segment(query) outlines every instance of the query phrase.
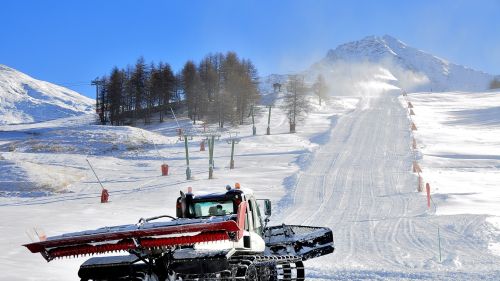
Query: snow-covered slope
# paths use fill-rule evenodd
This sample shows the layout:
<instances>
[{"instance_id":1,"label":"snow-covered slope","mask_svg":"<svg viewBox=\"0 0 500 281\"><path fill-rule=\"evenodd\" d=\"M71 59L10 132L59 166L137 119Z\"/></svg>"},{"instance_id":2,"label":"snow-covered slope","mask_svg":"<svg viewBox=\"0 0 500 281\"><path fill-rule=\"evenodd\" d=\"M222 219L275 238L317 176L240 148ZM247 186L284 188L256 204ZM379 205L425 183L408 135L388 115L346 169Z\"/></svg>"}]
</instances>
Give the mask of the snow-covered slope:
<instances>
[{"instance_id":1,"label":"snow-covered slope","mask_svg":"<svg viewBox=\"0 0 500 281\"><path fill-rule=\"evenodd\" d=\"M256 115L257 136L252 136L252 124L241 125L237 128L229 128L234 136L237 129L242 140L235 147L235 169L229 169L231 146L227 141L229 134L222 130L220 140L216 140L214 151L215 166L214 179L208 180L208 150L200 151L201 134L188 140L192 180L187 181L185 175L186 166L184 144L177 136L177 122L168 118L164 123L148 125L141 129L125 126L108 126L92 125L90 116L67 118L33 124L0 126L0 213L6 217L0 228L0 247L3 251L0 261L1 280L80 280L77 275L78 267L86 258L62 260L46 263L41 256L32 254L20 245L30 241L24 232L36 225L45 230L48 236L104 226L136 222L138 218L175 213L175 204L179 191L192 186L196 192L223 192L225 185L239 182L244 187L251 187L259 198L268 198L277 204L285 195L300 167L307 165L307 159L328 137L328 132L342 114L346 114L356 107L358 99L349 97L333 98L321 106L314 106L306 119L298 125L296 134L288 134L288 120L286 112L277 107L273 108L271 119L271 136L265 135L268 118L267 111ZM99 204L100 187L86 162L88 157L103 184L110 192L110 204ZM186 131L203 131L203 124L192 125L192 120L177 115L179 124ZM160 176L160 166L163 162L169 165L169 176ZM215 131L215 124L207 127L208 131ZM274 206L274 215L281 209Z\"/></svg>"},{"instance_id":2,"label":"snow-covered slope","mask_svg":"<svg viewBox=\"0 0 500 281\"><path fill-rule=\"evenodd\" d=\"M37 80L16 70L0 64L0 124L12 124L19 123L36 122L77 115L92 112L94 102L92 99L85 97L76 92L63 87L52 84L48 82Z\"/></svg>"},{"instance_id":3,"label":"snow-covered slope","mask_svg":"<svg viewBox=\"0 0 500 281\"><path fill-rule=\"evenodd\" d=\"M347 43L329 51L324 59L312 66L310 70L313 74L322 73L327 75L335 69L341 68L343 73L358 73L360 68L367 72L371 69L379 70L383 69L388 71L396 78L395 85L409 91L449 91L453 90L462 91L478 91L486 89L495 76L463 66L455 64L412 47L390 36L386 35L382 37L369 36L357 41Z\"/></svg>"},{"instance_id":4,"label":"snow-covered slope","mask_svg":"<svg viewBox=\"0 0 500 281\"><path fill-rule=\"evenodd\" d=\"M489 250L500 256L500 191L498 184L500 177L500 105L500 91L466 93L460 92L449 92L436 94L428 93L417 93L409 94L407 98L412 104L414 114L411 119L419 129L413 133L416 141L424 181L430 183L434 199L437 205L436 213L440 215L475 214L487 216L487 221L497 226L498 230L490 232L489 236L491 240L488 244ZM406 108L408 102L400 96L401 101Z\"/></svg>"}]
</instances>

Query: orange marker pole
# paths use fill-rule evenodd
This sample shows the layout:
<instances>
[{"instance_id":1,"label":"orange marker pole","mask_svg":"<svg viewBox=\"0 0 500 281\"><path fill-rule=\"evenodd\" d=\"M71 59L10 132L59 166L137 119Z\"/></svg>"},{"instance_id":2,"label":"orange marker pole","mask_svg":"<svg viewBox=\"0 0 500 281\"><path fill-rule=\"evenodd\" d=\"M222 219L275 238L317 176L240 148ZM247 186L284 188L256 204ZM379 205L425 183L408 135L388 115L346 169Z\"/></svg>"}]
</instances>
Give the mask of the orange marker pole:
<instances>
[{"instance_id":1,"label":"orange marker pole","mask_svg":"<svg viewBox=\"0 0 500 281\"><path fill-rule=\"evenodd\" d=\"M431 197L430 196L430 187L429 183L426 183L427 200L428 209L429 208L430 208Z\"/></svg>"}]
</instances>

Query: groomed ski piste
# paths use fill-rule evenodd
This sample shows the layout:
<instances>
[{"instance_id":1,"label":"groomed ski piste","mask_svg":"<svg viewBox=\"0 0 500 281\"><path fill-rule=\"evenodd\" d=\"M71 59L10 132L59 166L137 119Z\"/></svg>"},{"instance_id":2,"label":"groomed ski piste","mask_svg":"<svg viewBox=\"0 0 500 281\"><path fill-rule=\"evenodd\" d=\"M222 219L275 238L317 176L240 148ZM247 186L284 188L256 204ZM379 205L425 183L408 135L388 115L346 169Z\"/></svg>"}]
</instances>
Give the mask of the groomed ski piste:
<instances>
[{"instance_id":1,"label":"groomed ski piste","mask_svg":"<svg viewBox=\"0 0 500 281\"><path fill-rule=\"evenodd\" d=\"M499 190L494 185L498 182L500 162L500 116L494 104L500 104L500 93L414 93L407 96L414 106L412 119L419 130L412 132L403 91L389 84L374 81L366 92L344 96L332 96L326 105L314 107L298 125L296 134L288 134L288 117L277 107L272 108L270 136L265 135L267 112L263 106L257 119L257 136L252 136L251 124L233 127L222 133L215 145L215 179L208 180L208 151L199 151L201 136L189 138L190 164L194 179L187 182L185 174L184 142L178 139L175 120L137 128L93 125L95 116L89 115L26 125L0 126L1 212L0 268L3 280L78 280L77 269L86 257L45 262L41 256L32 254L20 245L31 242L25 232L37 227L49 236L110 225L134 223L140 218L175 213L175 201L180 191L192 186L195 191L223 191L225 186L237 182L254 190L257 197L272 199L274 213L270 222L325 226L333 230L336 248L333 254L306 262L306 280L500 280ZM417 193L417 176L411 171L415 156L420 164L424 181L430 183L434 205L428 209L425 193ZM85 160L90 160L104 185L110 192L110 203L99 203L100 187ZM235 169L229 170L230 145L227 140L236 130L241 140L235 147ZM201 134L204 126L191 124L188 119L180 119L180 126ZM164 162L170 166L169 176L161 176L160 167ZM414 136L419 148L414 152L411 143ZM438 226L440 230L441 260L439 253Z\"/></svg>"}]
</instances>

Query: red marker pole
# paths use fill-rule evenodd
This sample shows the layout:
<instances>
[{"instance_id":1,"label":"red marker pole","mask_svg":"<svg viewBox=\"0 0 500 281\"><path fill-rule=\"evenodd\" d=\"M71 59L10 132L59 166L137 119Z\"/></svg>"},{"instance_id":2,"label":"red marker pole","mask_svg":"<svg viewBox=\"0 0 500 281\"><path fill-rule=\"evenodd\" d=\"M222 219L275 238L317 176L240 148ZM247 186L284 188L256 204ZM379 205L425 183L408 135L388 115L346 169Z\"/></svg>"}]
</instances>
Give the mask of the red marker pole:
<instances>
[{"instance_id":1,"label":"red marker pole","mask_svg":"<svg viewBox=\"0 0 500 281\"><path fill-rule=\"evenodd\" d=\"M430 193L430 187L429 183L426 183L427 200L428 209L429 207L430 209L430 200L431 202Z\"/></svg>"},{"instance_id":2,"label":"red marker pole","mask_svg":"<svg viewBox=\"0 0 500 281\"><path fill-rule=\"evenodd\" d=\"M168 176L169 166L166 164L162 164L161 167L162 176Z\"/></svg>"},{"instance_id":3,"label":"red marker pole","mask_svg":"<svg viewBox=\"0 0 500 281\"><path fill-rule=\"evenodd\" d=\"M107 203L109 198L109 194L107 190L108 189L102 189L101 198L101 203Z\"/></svg>"}]
</instances>

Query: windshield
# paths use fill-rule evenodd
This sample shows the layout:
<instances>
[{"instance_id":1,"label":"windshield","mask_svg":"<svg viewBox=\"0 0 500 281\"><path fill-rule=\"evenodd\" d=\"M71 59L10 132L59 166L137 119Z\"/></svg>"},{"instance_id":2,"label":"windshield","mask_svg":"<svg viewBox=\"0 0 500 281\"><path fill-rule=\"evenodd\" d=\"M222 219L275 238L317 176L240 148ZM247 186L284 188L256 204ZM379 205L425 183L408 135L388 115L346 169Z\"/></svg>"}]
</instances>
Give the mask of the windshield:
<instances>
[{"instance_id":1,"label":"windshield","mask_svg":"<svg viewBox=\"0 0 500 281\"><path fill-rule=\"evenodd\" d=\"M195 217L222 216L225 215L234 214L234 208L233 201L229 200L230 201L217 201L195 202L193 205L194 209Z\"/></svg>"}]
</instances>

